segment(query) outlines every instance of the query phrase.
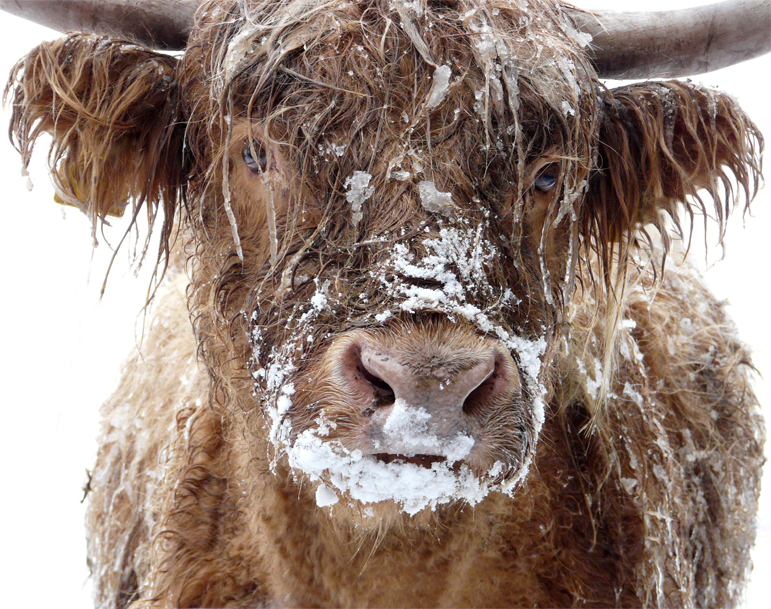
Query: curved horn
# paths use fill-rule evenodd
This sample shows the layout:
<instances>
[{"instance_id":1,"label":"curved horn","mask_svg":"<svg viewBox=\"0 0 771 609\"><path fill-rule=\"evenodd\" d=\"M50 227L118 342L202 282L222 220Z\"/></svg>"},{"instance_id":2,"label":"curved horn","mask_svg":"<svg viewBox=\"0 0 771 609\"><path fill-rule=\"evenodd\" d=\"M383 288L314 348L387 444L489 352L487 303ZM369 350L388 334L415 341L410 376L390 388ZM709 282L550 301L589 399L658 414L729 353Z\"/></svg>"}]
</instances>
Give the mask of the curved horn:
<instances>
[{"instance_id":1,"label":"curved horn","mask_svg":"<svg viewBox=\"0 0 771 609\"><path fill-rule=\"evenodd\" d=\"M709 72L771 52L771 0L730 0L721 3L674 11L650 12L630 12L596 11L590 14L573 8L568 11L579 31L590 34L593 39L589 49L589 54L600 76L604 78L628 79L658 77L681 77Z\"/></svg>"},{"instance_id":2,"label":"curved horn","mask_svg":"<svg viewBox=\"0 0 771 609\"><path fill-rule=\"evenodd\" d=\"M575 9L567 9L579 31L590 34L593 38L589 52L600 76L606 78L623 78L674 77L701 74L747 60L771 51L771 0L730 0L723 3L675 11L627 13L604 11L588 13ZM61 31L78 30L130 38L152 47L173 50L184 48L196 10L203 0L0 0L0 9Z\"/></svg>"},{"instance_id":3,"label":"curved horn","mask_svg":"<svg viewBox=\"0 0 771 609\"><path fill-rule=\"evenodd\" d=\"M179 50L184 48L193 22L194 15L203 0L0 0L0 9L59 31L80 31L104 34L133 40L156 49Z\"/></svg>"}]
</instances>

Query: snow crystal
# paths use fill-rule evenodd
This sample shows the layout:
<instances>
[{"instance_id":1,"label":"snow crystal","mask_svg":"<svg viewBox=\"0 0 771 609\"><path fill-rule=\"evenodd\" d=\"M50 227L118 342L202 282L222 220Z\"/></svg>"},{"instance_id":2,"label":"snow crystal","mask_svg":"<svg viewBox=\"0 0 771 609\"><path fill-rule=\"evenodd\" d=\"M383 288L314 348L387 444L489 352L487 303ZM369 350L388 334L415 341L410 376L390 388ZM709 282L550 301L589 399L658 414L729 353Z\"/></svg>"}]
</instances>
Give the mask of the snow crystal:
<instances>
[{"instance_id":1,"label":"snow crystal","mask_svg":"<svg viewBox=\"0 0 771 609\"><path fill-rule=\"evenodd\" d=\"M632 386L629 382L626 382L623 391L623 395L630 398L638 407L643 407L643 398Z\"/></svg>"},{"instance_id":2,"label":"snow crystal","mask_svg":"<svg viewBox=\"0 0 771 609\"><path fill-rule=\"evenodd\" d=\"M427 109L432 109L439 106L446 96L449 88L449 81L452 73L450 67L445 64L435 69L433 76L433 84L426 103Z\"/></svg>"},{"instance_id":3,"label":"snow crystal","mask_svg":"<svg viewBox=\"0 0 771 609\"><path fill-rule=\"evenodd\" d=\"M632 494L634 488L637 484L637 480L630 478L621 478L620 481L621 484L628 494Z\"/></svg>"},{"instance_id":4,"label":"snow crystal","mask_svg":"<svg viewBox=\"0 0 771 609\"><path fill-rule=\"evenodd\" d=\"M390 311L385 311L385 312L375 315L376 322L377 321L381 323L385 321L393 315Z\"/></svg>"},{"instance_id":5,"label":"snow crystal","mask_svg":"<svg viewBox=\"0 0 771 609\"><path fill-rule=\"evenodd\" d=\"M370 198L374 192L374 187L368 187L372 176L368 172L354 171L353 175L346 179L344 186L347 190L346 195L346 200L350 203L353 214L352 218L354 226L357 226L363 216L362 209L363 202Z\"/></svg>"}]
</instances>

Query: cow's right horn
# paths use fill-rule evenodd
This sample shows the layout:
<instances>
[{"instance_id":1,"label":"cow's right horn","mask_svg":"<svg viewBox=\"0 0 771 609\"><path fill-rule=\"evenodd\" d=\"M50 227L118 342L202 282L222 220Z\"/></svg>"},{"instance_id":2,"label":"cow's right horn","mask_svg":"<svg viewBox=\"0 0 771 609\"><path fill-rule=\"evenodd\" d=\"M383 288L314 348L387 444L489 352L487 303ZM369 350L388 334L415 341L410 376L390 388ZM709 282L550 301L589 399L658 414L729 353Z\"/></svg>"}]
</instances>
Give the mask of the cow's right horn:
<instances>
[{"instance_id":1,"label":"cow's right horn","mask_svg":"<svg viewBox=\"0 0 771 609\"><path fill-rule=\"evenodd\" d=\"M577 29L593 36L588 51L599 75L604 78L629 79L661 77L682 77L706 73L760 56L771 51L771 0L729 0L721 3L678 10L655 12L629 12L597 11L589 13L574 9L567 10Z\"/></svg>"},{"instance_id":2,"label":"cow's right horn","mask_svg":"<svg viewBox=\"0 0 771 609\"><path fill-rule=\"evenodd\" d=\"M104 34L135 41L157 49L170 50L179 50L185 47L195 13L203 0L0 0L0 9L59 31L77 31Z\"/></svg>"}]
</instances>

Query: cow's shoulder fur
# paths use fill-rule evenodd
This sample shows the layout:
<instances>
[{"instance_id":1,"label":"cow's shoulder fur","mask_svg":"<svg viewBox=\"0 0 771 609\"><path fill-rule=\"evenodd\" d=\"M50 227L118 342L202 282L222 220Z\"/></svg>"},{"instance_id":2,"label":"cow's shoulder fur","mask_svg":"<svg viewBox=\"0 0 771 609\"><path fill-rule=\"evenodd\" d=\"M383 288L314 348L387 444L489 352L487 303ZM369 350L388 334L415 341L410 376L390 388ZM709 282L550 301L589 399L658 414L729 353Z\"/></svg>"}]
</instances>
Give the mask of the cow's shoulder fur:
<instances>
[{"instance_id":1,"label":"cow's shoulder fur","mask_svg":"<svg viewBox=\"0 0 771 609\"><path fill-rule=\"evenodd\" d=\"M200 367L186 305L184 276L174 280L161 301L142 347L125 368L120 387L104 407L103 439L93 474L89 518L91 560L104 567L95 576L98 601L121 606L137 596L186 606L274 601L303 606L430 606L516 606L568 606L590 598L595 606L648 604L722 606L737 600L750 546L735 531L753 521L762 459L762 427L748 376L751 369L748 353L736 337L723 303L714 299L691 269L670 267L658 283L645 276L632 280L618 319L613 359L599 357L606 343L603 305L593 301L591 289L578 289L569 322L571 331L558 358L555 382L537 458L523 487L511 497L495 493L473 508L460 504L435 511L430 527L381 526L365 531L336 521L333 511L321 510L280 462L246 490L239 477L249 468L270 469L264 438L233 437L224 421L248 412L221 413L210 401L207 373ZM681 562L711 565L706 569L680 569ZM602 375L609 365L615 372L602 390Z\"/></svg>"}]
</instances>

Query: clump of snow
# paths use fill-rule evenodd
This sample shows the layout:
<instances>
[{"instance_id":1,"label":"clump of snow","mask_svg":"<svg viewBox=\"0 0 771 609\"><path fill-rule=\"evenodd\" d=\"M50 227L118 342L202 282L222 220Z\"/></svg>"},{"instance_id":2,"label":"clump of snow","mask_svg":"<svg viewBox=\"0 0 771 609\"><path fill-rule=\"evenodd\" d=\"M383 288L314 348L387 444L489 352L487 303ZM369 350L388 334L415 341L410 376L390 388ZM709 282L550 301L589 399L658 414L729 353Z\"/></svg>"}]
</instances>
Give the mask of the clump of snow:
<instances>
[{"instance_id":1,"label":"clump of snow","mask_svg":"<svg viewBox=\"0 0 771 609\"><path fill-rule=\"evenodd\" d=\"M557 65L565 79L566 83L570 86L576 96L580 96L580 88L578 82L577 69L574 63L566 57L561 57L556 61Z\"/></svg>"},{"instance_id":2,"label":"clump of snow","mask_svg":"<svg viewBox=\"0 0 771 609\"><path fill-rule=\"evenodd\" d=\"M33 191L34 185L29 172L26 166L22 165L21 169L21 173L22 177L27 177L26 183L26 187L29 192Z\"/></svg>"},{"instance_id":3,"label":"clump of snow","mask_svg":"<svg viewBox=\"0 0 771 609\"><path fill-rule=\"evenodd\" d=\"M419 194L422 206L428 211L441 214L450 217L455 210L451 193L438 191L434 182L428 181L422 181L418 183Z\"/></svg>"},{"instance_id":4,"label":"clump of snow","mask_svg":"<svg viewBox=\"0 0 771 609\"><path fill-rule=\"evenodd\" d=\"M326 146L322 144L318 144L317 148L320 155L325 159L337 157L340 158L345 154L346 146L344 145L339 145L332 143L327 143Z\"/></svg>"},{"instance_id":5,"label":"clump of snow","mask_svg":"<svg viewBox=\"0 0 771 609\"><path fill-rule=\"evenodd\" d=\"M429 109L434 109L440 105L446 96L449 88L449 82L452 74L450 66L443 65L435 69L433 76L433 80L432 87L425 106Z\"/></svg>"},{"instance_id":6,"label":"clump of snow","mask_svg":"<svg viewBox=\"0 0 771 609\"><path fill-rule=\"evenodd\" d=\"M629 382L626 382L623 391L623 396L630 398L637 406L642 408L644 402L643 398L632 386Z\"/></svg>"},{"instance_id":7,"label":"clump of snow","mask_svg":"<svg viewBox=\"0 0 771 609\"><path fill-rule=\"evenodd\" d=\"M353 213L352 218L354 226L357 226L363 216L362 210L363 202L370 198L374 192L374 187L369 186L372 177L369 173L360 171L354 171L353 175L346 179L344 186L347 190L346 195L346 200L351 204L351 208Z\"/></svg>"},{"instance_id":8,"label":"clump of snow","mask_svg":"<svg viewBox=\"0 0 771 609\"><path fill-rule=\"evenodd\" d=\"M563 27L570 38L581 47L584 48L591 44L593 37L591 34L577 30L569 19L563 20Z\"/></svg>"},{"instance_id":9,"label":"clump of snow","mask_svg":"<svg viewBox=\"0 0 771 609\"><path fill-rule=\"evenodd\" d=\"M476 113L484 117L485 115L485 102L484 104L485 91L481 89L474 92L475 100L473 107Z\"/></svg>"},{"instance_id":10,"label":"clump of snow","mask_svg":"<svg viewBox=\"0 0 771 609\"><path fill-rule=\"evenodd\" d=\"M386 311L375 315L376 322L377 321L381 323L382 323L392 316L392 314L390 311Z\"/></svg>"},{"instance_id":11,"label":"clump of snow","mask_svg":"<svg viewBox=\"0 0 771 609\"><path fill-rule=\"evenodd\" d=\"M394 404L382 429L391 451L408 456L419 454L428 454L444 456L451 464L464 458L469 454L475 443L473 438L460 432L450 439L443 440L430 430L431 414L424 410L407 404L403 399L397 399Z\"/></svg>"},{"instance_id":12,"label":"clump of snow","mask_svg":"<svg viewBox=\"0 0 771 609\"><path fill-rule=\"evenodd\" d=\"M631 495L635 486L637 485L637 480L630 478L621 478L620 481L621 484L627 493Z\"/></svg>"},{"instance_id":13,"label":"clump of snow","mask_svg":"<svg viewBox=\"0 0 771 609\"><path fill-rule=\"evenodd\" d=\"M311 298L310 302L314 309L318 311L325 309L328 305L328 300L326 292L329 286L329 280L326 280L319 288L318 285L316 291Z\"/></svg>"},{"instance_id":14,"label":"clump of snow","mask_svg":"<svg viewBox=\"0 0 771 609\"><path fill-rule=\"evenodd\" d=\"M277 440L281 433L281 428L286 416L292 405L291 396L294 392L294 386L291 382L281 386L281 390L276 400L276 409L272 412L273 418L270 436L271 440Z\"/></svg>"},{"instance_id":15,"label":"clump of snow","mask_svg":"<svg viewBox=\"0 0 771 609\"><path fill-rule=\"evenodd\" d=\"M596 358L594 360L594 368L591 375L589 375L583 362L579 358L577 361L577 366L579 370L584 377L584 386L589 397L593 400L597 399L604 379L602 362Z\"/></svg>"},{"instance_id":16,"label":"clump of snow","mask_svg":"<svg viewBox=\"0 0 771 609\"><path fill-rule=\"evenodd\" d=\"M316 490L316 502L319 507L327 507L336 504L339 500L337 494L331 488L321 483Z\"/></svg>"},{"instance_id":17,"label":"clump of snow","mask_svg":"<svg viewBox=\"0 0 771 609\"><path fill-rule=\"evenodd\" d=\"M419 17L423 15L423 8L422 4L420 0L397 0L397 4L399 4L403 7L412 11L415 16Z\"/></svg>"},{"instance_id":18,"label":"clump of snow","mask_svg":"<svg viewBox=\"0 0 771 609\"><path fill-rule=\"evenodd\" d=\"M463 499L471 505L479 503L492 489L492 484L486 479L482 480L473 474L466 464L462 464L457 472L445 462L434 463L430 469L413 464L396 462L386 463L358 450L349 450L336 441L323 441L310 430L301 433L293 446L287 450L290 466L303 472L311 481L320 483L319 488L329 485L359 502L368 504L391 500L395 502L409 515L413 515L427 507L434 508L439 505L458 499ZM328 491L317 491L317 504L329 505L331 498Z\"/></svg>"}]
</instances>

